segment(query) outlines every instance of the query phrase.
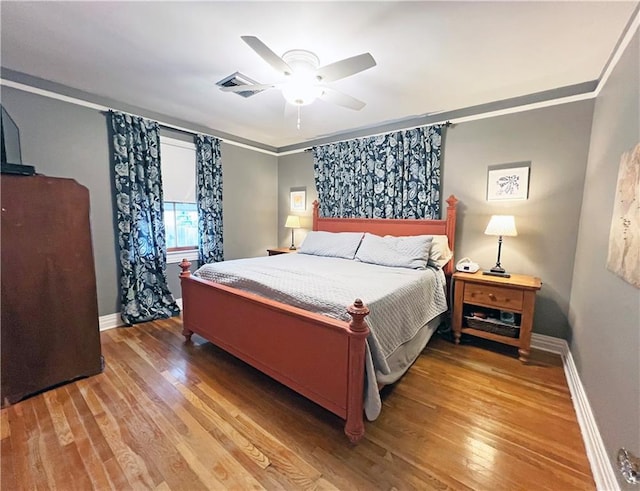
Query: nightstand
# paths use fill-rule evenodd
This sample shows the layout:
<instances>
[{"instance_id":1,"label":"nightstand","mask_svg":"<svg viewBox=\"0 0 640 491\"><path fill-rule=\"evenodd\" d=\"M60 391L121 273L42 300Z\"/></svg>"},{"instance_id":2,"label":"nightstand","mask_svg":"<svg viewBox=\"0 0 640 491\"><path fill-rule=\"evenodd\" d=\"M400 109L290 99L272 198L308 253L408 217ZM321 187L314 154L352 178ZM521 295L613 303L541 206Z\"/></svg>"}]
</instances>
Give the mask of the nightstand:
<instances>
[{"instance_id":1,"label":"nightstand","mask_svg":"<svg viewBox=\"0 0 640 491\"><path fill-rule=\"evenodd\" d=\"M456 344L460 342L461 335L466 334L518 347L520 361L527 363L530 352L530 346L536 294L542 285L540 278L526 275L514 274L507 278L485 275L480 271L476 273L467 273L457 272L453 274L454 299L452 327Z\"/></svg>"},{"instance_id":2,"label":"nightstand","mask_svg":"<svg viewBox=\"0 0 640 491\"><path fill-rule=\"evenodd\" d=\"M298 251L296 249L292 250L287 247L281 247L279 248L273 248L267 249L268 255L271 256L282 254L295 253Z\"/></svg>"}]
</instances>

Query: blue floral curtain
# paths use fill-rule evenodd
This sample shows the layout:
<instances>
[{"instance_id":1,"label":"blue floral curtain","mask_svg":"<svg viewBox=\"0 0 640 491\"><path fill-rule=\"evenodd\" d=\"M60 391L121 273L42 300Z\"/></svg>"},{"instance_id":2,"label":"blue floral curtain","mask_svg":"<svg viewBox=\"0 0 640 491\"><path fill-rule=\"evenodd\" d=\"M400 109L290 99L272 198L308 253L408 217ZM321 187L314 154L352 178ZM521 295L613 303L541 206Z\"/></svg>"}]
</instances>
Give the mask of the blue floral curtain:
<instances>
[{"instance_id":1,"label":"blue floral curtain","mask_svg":"<svg viewBox=\"0 0 640 491\"><path fill-rule=\"evenodd\" d=\"M315 182L319 198L321 215L327 217L407 218L440 218L440 166L442 125L434 125L377 136L335 143L313 148Z\"/></svg>"},{"instance_id":2,"label":"blue floral curtain","mask_svg":"<svg viewBox=\"0 0 640 491\"><path fill-rule=\"evenodd\" d=\"M199 261L201 265L206 263L222 261L223 257L222 171L220 148L220 142L217 138L197 134L196 139L196 153L197 157L196 174L197 184L196 188L198 213L199 247Z\"/></svg>"},{"instance_id":3,"label":"blue floral curtain","mask_svg":"<svg viewBox=\"0 0 640 491\"><path fill-rule=\"evenodd\" d=\"M113 154L114 198L117 220L120 270L121 317L127 325L177 315L180 311L167 285L166 274L166 252L160 160L159 130L158 123L126 114L110 111L113 140Z\"/></svg>"}]
</instances>

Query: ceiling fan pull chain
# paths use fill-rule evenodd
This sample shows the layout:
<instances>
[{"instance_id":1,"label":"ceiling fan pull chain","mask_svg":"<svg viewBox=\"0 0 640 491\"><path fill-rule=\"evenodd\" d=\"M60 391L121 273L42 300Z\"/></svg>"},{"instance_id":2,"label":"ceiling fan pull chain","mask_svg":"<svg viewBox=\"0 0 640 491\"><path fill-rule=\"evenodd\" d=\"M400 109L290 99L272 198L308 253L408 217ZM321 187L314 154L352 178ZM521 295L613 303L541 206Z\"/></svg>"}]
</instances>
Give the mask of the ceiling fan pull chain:
<instances>
[{"instance_id":1,"label":"ceiling fan pull chain","mask_svg":"<svg viewBox=\"0 0 640 491\"><path fill-rule=\"evenodd\" d=\"M301 120L300 116L301 110L301 106L299 105L297 105L297 129L300 130L301 124Z\"/></svg>"}]
</instances>

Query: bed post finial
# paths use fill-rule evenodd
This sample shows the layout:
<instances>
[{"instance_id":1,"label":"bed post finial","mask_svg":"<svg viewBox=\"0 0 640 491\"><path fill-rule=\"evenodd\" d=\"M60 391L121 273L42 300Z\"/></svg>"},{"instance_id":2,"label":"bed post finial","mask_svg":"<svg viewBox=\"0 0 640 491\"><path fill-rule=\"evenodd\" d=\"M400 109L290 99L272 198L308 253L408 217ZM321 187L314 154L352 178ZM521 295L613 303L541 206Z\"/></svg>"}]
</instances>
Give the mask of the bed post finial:
<instances>
[{"instance_id":1,"label":"bed post finial","mask_svg":"<svg viewBox=\"0 0 640 491\"><path fill-rule=\"evenodd\" d=\"M365 306L361 299L357 298L351 306L347 310L352 318L351 322L349 324L351 331L356 332L361 332L368 331L368 327L363 319L369 314L369 309Z\"/></svg>"},{"instance_id":2,"label":"bed post finial","mask_svg":"<svg viewBox=\"0 0 640 491\"><path fill-rule=\"evenodd\" d=\"M180 278L184 277L188 277L191 275L190 271L191 263L185 258L183 258L181 264L180 262L179 266L182 270L179 275Z\"/></svg>"}]
</instances>

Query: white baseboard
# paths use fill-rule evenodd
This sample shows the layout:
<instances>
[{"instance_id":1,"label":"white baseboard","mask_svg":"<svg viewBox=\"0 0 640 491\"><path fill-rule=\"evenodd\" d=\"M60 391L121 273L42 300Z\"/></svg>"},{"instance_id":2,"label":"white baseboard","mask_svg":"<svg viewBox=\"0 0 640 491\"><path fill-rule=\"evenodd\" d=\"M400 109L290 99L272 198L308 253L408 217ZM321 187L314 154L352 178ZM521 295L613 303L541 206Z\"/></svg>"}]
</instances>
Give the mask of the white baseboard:
<instances>
[{"instance_id":1,"label":"white baseboard","mask_svg":"<svg viewBox=\"0 0 640 491\"><path fill-rule=\"evenodd\" d=\"M120 313L115 313L99 317L99 329L101 332L124 325ZM174 299L181 310L182 310L182 298Z\"/></svg>"},{"instance_id":2,"label":"white baseboard","mask_svg":"<svg viewBox=\"0 0 640 491\"><path fill-rule=\"evenodd\" d=\"M111 314L99 317L99 328L101 332L110 329L124 325L121 318L120 313Z\"/></svg>"},{"instance_id":3,"label":"white baseboard","mask_svg":"<svg viewBox=\"0 0 640 491\"><path fill-rule=\"evenodd\" d=\"M531 347L544 351L555 353L564 357L565 354L568 350L568 345L566 340L550 336L533 333L532 332Z\"/></svg>"},{"instance_id":4,"label":"white baseboard","mask_svg":"<svg viewBox=\"0 0 640 491\"><path fill-rule=\"evenodd\" d=\"M581 431L597 490L604 491L620 491L620 487L617 481L615 473L608 456L586 394L570 351L567 342L563 339L533 333L531 346L534 348L559 354L562 358L564 370L577 418Z\"/></svg>"}]
</instances>

